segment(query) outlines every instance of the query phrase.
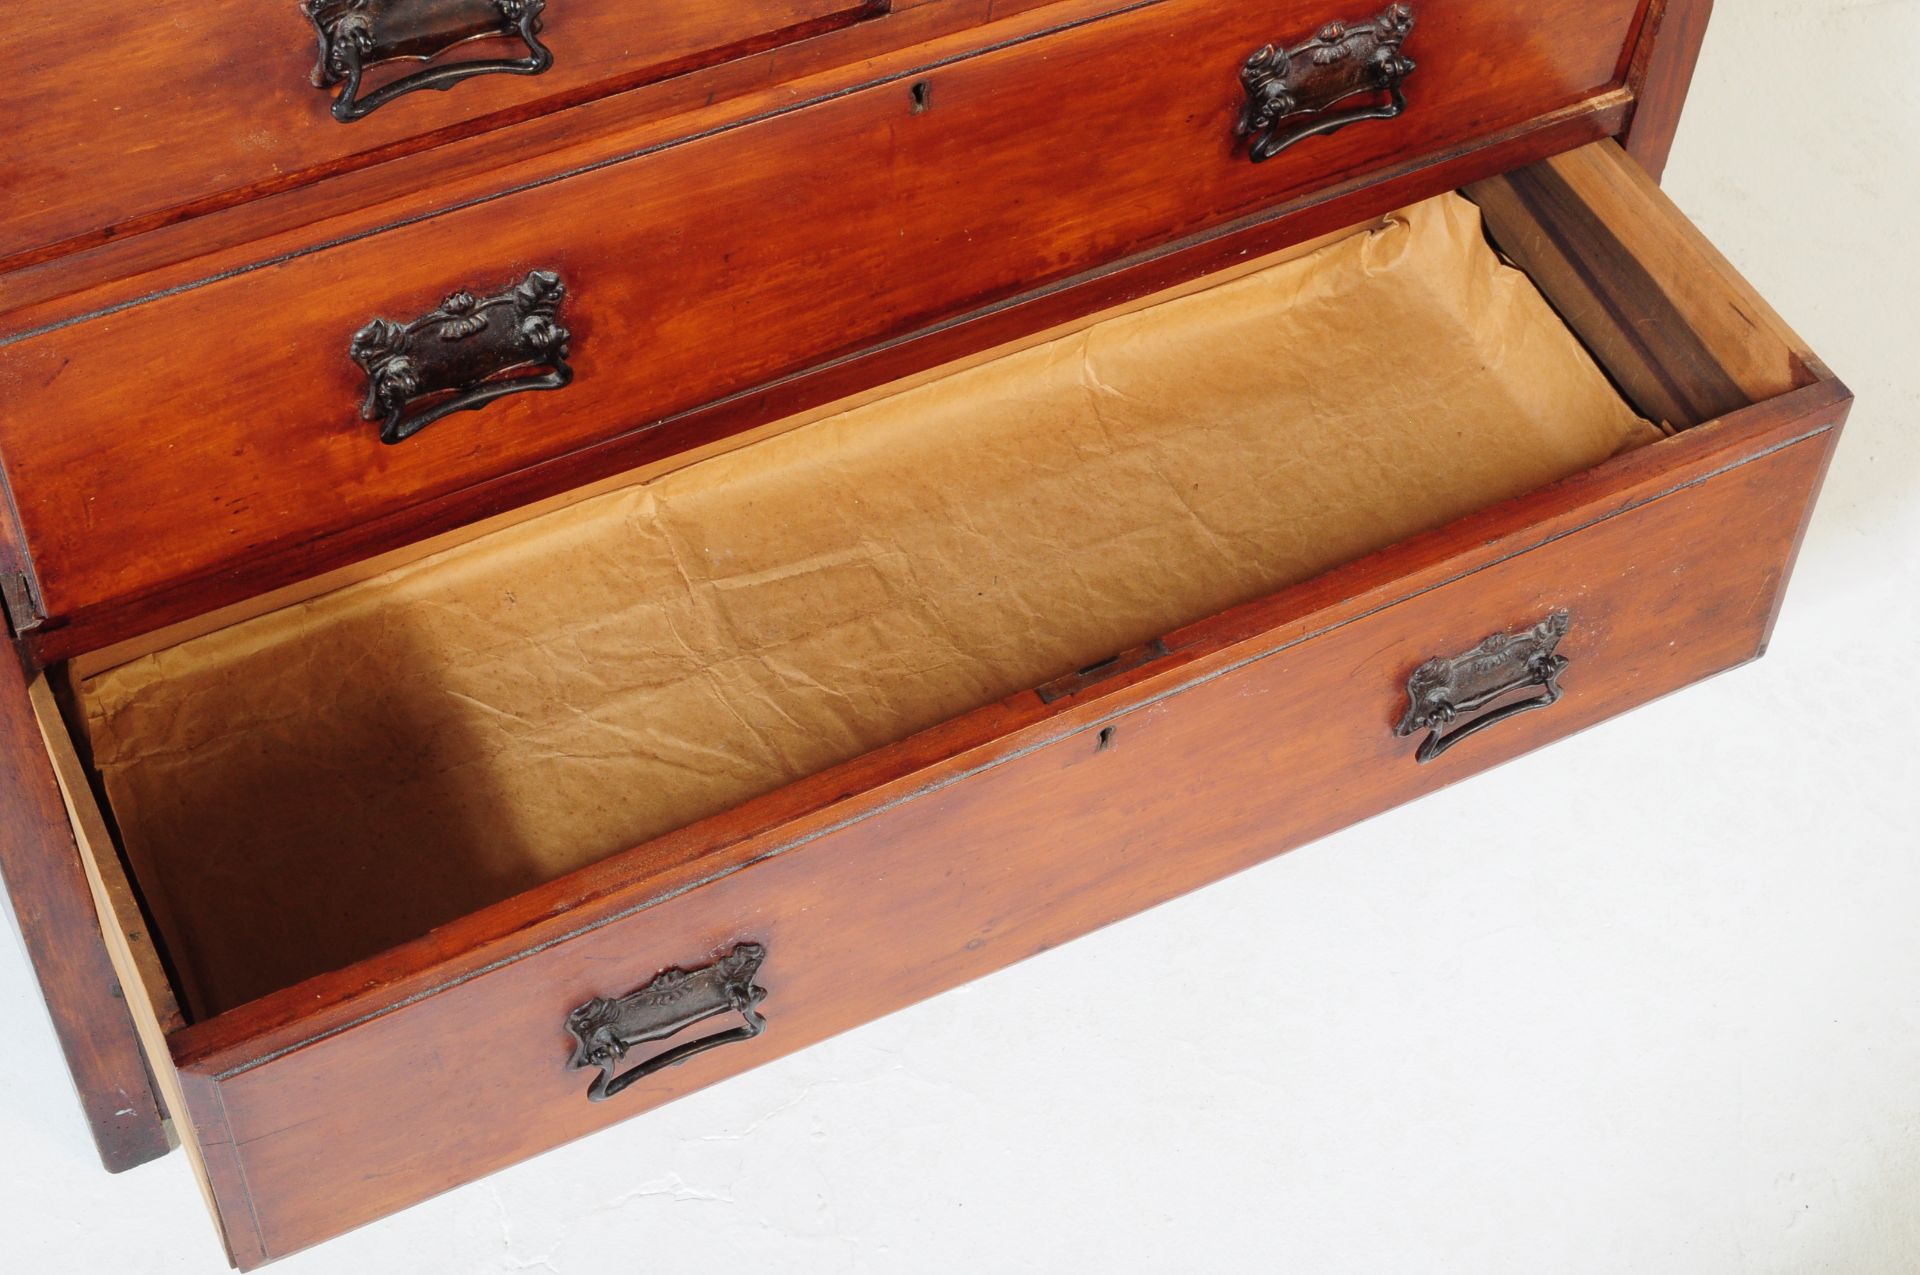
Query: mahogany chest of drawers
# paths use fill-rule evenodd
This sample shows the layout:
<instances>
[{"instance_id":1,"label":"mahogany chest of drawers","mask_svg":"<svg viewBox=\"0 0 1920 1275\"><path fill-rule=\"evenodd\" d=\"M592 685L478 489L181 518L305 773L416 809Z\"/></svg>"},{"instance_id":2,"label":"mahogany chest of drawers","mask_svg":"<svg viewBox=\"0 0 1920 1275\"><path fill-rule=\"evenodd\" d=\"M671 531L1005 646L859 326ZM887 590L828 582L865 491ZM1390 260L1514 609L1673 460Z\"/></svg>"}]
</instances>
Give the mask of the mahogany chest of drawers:
<instances>
[{"instance_id":1,"label":"mahogany chest of drawers","mask_svg":"<svg viewBox=\"0 0 1920 1275\"><path fill-rule=\"evenodd\" d=\"M98 3L49 30L10 32L0 102L0 589L14 658L0 660L0 867L104 1161L113 1170L183 1147L237 1266L251 1268L1072 938L1760 654L1850 395L1656 188L1707 21L1708 0L1245 0L627 0L215 0L193 7Z\"/></svg>"}]
</instances>

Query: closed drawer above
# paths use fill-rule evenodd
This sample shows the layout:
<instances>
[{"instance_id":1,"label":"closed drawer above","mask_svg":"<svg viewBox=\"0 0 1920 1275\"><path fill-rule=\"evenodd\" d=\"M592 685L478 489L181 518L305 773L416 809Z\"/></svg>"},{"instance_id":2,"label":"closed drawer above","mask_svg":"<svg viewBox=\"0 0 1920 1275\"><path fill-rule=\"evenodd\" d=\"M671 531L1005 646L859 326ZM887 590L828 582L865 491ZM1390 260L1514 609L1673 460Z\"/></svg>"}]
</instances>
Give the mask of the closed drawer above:
<instances>
[{"instance_id":1,"label":"closed drawer above","mask_svg":"<svg viewBox=\"0 0 1920 1275\"><path fill-rule=\"evenodd\" d=\"M1435 189L1463 163L1491 166L1551 128L1615 129L1639 0L1549 0L1516 14L1484 0L1420 0L1376 8L1340 0L1165 0L914 67L753 120L508 188L430 217L283 255L0 340L0 443L46 628L83 630L108 614L156 623L189 615L213 585L271 587L359 553L596 476L665 457L806 406L790 389L909 346L1132 260L1208 239L1295 202L1362 218ZM315 129L357 130L523 84L501 77L398 100L349 127L320 112ZM701 14L762 15L780 5L694 7ZM551 27L593 13L552 6Z\"/></svg>"},{"instance_id":2,"label":"closed drawer above","mask_svg":"<svg viewBox=\"0 0 1920 1275\"><path fill-rule=\"evenodd\" d=\"M9 125L0 146L0 184L8 205L0 223L0 266L59 254L377 162L430 145L854 26L888 21L888 0L275 0L201 0L194 4L96 0L36 14L22 9L0 37L8 74L0 85L0 115Z\"/></svg>"}]
</instances>

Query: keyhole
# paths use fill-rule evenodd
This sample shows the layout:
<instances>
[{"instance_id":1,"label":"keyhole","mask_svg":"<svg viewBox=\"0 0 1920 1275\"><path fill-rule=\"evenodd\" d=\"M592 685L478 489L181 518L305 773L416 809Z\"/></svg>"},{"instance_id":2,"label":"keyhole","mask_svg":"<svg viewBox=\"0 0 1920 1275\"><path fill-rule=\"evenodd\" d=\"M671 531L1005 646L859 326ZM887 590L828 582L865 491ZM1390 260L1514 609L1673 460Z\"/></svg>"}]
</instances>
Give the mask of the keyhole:
<instances>
[{"instance_id":1,"label":"keyhole","mask_svg":"<svg viewBox=\"0 0 1920 1275\"><path fill-rule=\"evenodd\" d=\"M912 107L912 113L916 115L923 113L930 108L931 86L929 81L922 80L913 84L911 89Z\"/></svg>"},{"instance_id":2,"label":"keyhole","mask_svg":"<svg viewBox=\"0 0 1920 1275\"><path fill-rule=\"evenodd\" d=\"M1096 752L1104 752L1112 746L1117 728L1113 726L1108 726L1101 729L1098 733L1096 745Z\"/></svg>"}]
</instances>

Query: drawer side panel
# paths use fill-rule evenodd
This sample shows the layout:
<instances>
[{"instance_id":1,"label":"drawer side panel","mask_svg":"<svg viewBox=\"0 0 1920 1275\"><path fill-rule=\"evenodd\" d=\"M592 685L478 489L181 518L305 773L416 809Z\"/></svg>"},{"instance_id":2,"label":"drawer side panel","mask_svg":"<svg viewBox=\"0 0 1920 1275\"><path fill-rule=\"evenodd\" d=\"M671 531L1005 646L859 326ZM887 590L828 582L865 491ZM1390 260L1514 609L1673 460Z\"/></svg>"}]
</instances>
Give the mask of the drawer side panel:
<instances>
[{"instance_id":1,"label":"drawer side panel","mask_svg":"<svg viewBox=\"0 0 1920 1275\"><path fill-rule=\"evenodd\" d=\"M16 927L37 977L102 1162L115 1173L164 1155L170 1148L162 1108L149 1077L142 1046L110 956L64 803L44 746L23 672L12 650L0 649L0 869Z\"/></svg>"}]
</instances>

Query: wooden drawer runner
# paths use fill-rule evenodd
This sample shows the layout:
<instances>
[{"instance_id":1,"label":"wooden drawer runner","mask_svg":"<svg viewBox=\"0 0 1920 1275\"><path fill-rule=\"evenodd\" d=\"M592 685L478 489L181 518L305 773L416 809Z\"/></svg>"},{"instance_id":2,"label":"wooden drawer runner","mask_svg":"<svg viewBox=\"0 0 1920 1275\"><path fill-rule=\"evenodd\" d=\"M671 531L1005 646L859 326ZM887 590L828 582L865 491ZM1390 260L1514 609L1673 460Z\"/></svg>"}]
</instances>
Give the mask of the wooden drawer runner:
<instances>
[{"instance_id":1,"label":"wooden drawer runner","mask_svg":"<svg viewBox=\"0 0 1920 1275\"><path fill-rule=\"evenodd\" d=\"M228 574L418 504L650 424L670 454L678 416L1011 296L1410 157L1450 152L1616 85L1638 0L1549 0L1518 25L1506 10L1467 0L1423 0L1406 48L1416 59L1406 113L1311 139L1257 166L1236 137L1242 63L1264 43L1302 39L1347 8L1324 0L1265 0L1233 6L1170 0L926 70L727 131L661 148L332 247L305 253L0 344L0 454L17 500L43 612L57 625ZM556 393L512 394L386 447L360 412L368 378L347 356L352 336L376 316L405 323L463 289L487 296L539 269L560 276L573 382Z\"/></svg>"},{"instance_id":2,"label":"wooden drawer runner","mask_svg":"<svg viewBox=\"0 0 1920 1275\"><path fill-rule=\"evenodd\" d=\"M122 980L153 992L144 1012L159 1079L198 1158L235 1260L252 1267L1057 944L1756 656L1765 646L1802 530L1849 396L1616 148L1603 143L1470 189L1496 234L1639 406L1662 403L1681 432L1574 477L1173 633L1108 676L1017 695L443 926L423 938L200 1022L167 1029L171 990L131 964ZM1397 735L1415 670L1542 624L1559 625L1557 697L1537 710L1505 714L1422 763L1417 739ZM669 1021L683 1000L718 1012L635 1050L627 1065L706 1033L764 1019L764 1030L696 1054L593 1103L586 1070L570 1069L569 1014L596 997L619 998L645 986L657 994L643 1012ZM756 944L762 962L733 981L709 967ZM96 851L107 834L81 797L75 819ZM698 972L671 992L652 980L673 967Z\"/></svg>"}]
</instances>

